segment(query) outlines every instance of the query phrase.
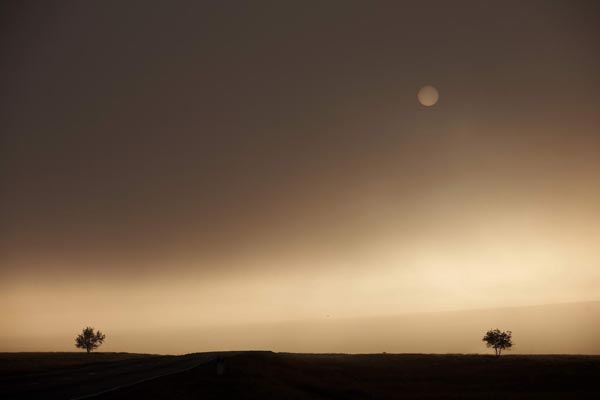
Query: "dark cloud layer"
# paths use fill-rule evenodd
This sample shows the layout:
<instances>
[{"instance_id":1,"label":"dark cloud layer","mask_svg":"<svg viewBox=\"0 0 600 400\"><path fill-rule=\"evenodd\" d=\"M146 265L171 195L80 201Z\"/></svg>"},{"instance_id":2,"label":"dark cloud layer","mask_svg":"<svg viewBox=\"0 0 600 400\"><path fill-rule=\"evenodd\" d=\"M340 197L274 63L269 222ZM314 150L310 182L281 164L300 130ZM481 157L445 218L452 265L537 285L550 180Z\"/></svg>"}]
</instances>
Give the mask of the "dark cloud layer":
<instances>
[{"instance_id":1,"label":"dark cloud layer","mask_svg":"<svg viewBox=\"0 0 600 400\"><path fill-rule=\"evenodd\" d=\"M217 259L234 252L261 254L289 247L295 252L346 251L388 227L390 216L401 218L407 235L426 217L422 199L441 196L439 188L454 187L461 201L471 201L476 208L500 191L510 198L507 207L547 195L546 186L571 193L577 206L585 198L596 198L598 191L576 182L598 178L599 130L600 11L596 2L225 2L97 2L10 2L2 6L1 141L0 204L3 273L71 270L99 262L109 269L130 260L133 267L177 253ZM414 94L424 83L438 86L441 102L431 111L418 107ZM394 204L394 210L383 210L381 203Z\"/></svg>"}]
</instances>

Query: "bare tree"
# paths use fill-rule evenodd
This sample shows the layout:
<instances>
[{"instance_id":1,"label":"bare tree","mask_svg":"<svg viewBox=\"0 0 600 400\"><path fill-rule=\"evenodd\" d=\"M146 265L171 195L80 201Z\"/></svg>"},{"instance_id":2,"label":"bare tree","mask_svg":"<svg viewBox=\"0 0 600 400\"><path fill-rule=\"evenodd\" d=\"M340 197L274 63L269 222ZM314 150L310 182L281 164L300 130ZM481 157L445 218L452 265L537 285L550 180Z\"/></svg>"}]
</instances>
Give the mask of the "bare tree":
<instances>
[{"instance_id":1,"label":"bare tree","mask_svg":"<svg viewBox=\"0 0 600 400\"><path fill-rule=\"evenodd\" d=\"M75 340L75 346L78 348L85 349L89 353L99 347L104 341L106 337L105 334L101 333L100 331L94 332L94 329L91 327L87 327L83 329L82 333L77 336Z\"/></svg>"},{"instance_id":2,"label":"bare tree","mask_svg":"<svg viewBox=\"0 0 600 400\"><path fill-rule=\"evenodd\" d=\"M496 357L500 357L502 350L509 350L513 346L512 339L512 332L510 331L503 332L498 329L488 330L482 340L482 341L486 342L486 346L494 348Z\"/></svg>"}]
</instances>

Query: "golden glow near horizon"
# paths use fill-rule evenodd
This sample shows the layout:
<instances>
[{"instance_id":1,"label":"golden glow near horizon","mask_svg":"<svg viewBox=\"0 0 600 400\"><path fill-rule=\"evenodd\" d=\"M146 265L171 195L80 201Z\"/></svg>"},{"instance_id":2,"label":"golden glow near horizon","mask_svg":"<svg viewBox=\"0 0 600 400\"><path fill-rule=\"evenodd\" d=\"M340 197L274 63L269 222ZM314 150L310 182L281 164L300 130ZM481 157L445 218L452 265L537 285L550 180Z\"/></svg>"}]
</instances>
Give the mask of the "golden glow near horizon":
<instances>
[{"instance_id":1,"label":"golden glow near horizon","mask_svg":"<svg viewBox=\"0 0 600 400\"><path fill-rule=\"evenodd\" d=\"M460 233L445 232L449 227L430 228L411 239L384 235L359 251L322 260L284 255L279 258L246 260L243 274L197 273L193 262L170 266L185 276L178 279L167 273L131 280L114 281L100 277L88 282L80 280L57 282L50 286L30 281L2 288L0 299L11 310L3 320L2 335L13 338L24 332L34 333L42 325L48 334L67 335L84 323L119 332L137 330L148 332L190 327L215 327L321 319L328 315L335 319L389 315L409 313L556 303L598 299L596 290L600 277L597 266L600 258L595 250L600 245L598 232L586 239L569 237L577 227L560 224L553 226L533 224L516 218L512 221L505 216L494 221L486 221L485 227L474 224L460 226Z\"/></svg>"}]
</instances>

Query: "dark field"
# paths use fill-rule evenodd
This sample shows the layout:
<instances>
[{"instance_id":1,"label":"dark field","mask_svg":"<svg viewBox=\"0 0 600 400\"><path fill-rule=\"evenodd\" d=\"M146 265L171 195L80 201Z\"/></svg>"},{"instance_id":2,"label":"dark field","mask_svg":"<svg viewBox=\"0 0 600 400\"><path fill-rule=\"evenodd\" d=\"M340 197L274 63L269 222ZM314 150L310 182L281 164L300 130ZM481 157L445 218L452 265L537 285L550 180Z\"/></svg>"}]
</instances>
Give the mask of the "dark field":
<instances>
[{"instance_id":1,"label":"dark field","mask_svg":"<svg viewBox=\"0 0 600 400\"><path fill-rule=\"evenodd\" d=\"M145 354L119 353L100 353L83 354L79 352L60 352L38 353L33 352L31 353L0 353L0 373L4 376L8 374L12 374L33 372L59 368L83 367L89 364L96 364L135 359L149 359L160 356Z\"/></svg>"},{"instance_id":2,"label":"dark field","mask_svg":"<svg viewBox=\"0 0 600 400\"><path fill-rule=\"evenodd\" d=\"M210 353L193 354L182 356L165 356L141 354L119 353L0 353L0 399L68 399L77 398L136 383L168 374L180 372L211 360L215 355Z\"/></svg>"},{"instance_id":3,"label":"dark field","mask_svg":"<svg viewBox=\"0 0 600 400\"><path fill-rule=\"evenodd\" d=\"M216 353L201 353L184 356L149 356L118 354L93 354L99 358L91 362L85 359L87 355L63 353L37 355L51 371L24 372L22 365L31 364L36 355L1 355L0 397L4 399L19 398L70 398L95 393L121 385L119 389L109 391L94 397L100 399L216 399L231 398L254 399L418 399L437 398L520 399L543 399L600 398L600 356L508 355L498 360L491 356L468 355L380 354L354 355L332 354L300 354L261 352L224 353L224 374L217 375ZM16 364L19 373L8 372L6 360L24 358ZM32 389L31 382L34 378L43 387ZM56 358L56 367L51 367L51 358ZM81 358L79 366L74 363L75 358ZM163 374L157 379L145 380Z\"/></svg>"}]
</instances>

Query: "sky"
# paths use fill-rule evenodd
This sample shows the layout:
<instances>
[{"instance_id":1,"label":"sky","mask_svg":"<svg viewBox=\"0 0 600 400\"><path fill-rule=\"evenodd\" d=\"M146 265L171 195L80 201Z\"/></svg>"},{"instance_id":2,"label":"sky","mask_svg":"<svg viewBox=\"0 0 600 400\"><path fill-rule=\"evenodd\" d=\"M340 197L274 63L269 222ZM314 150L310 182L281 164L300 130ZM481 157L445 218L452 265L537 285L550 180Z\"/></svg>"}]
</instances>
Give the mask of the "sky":
<instances>
[{"instance_id":1,"label":"sky","mask_svg":"<svg viewBox=\"0 0 600 400\"><path fill-rule=\"evenodd\" d=\"M0 351L22 349L25 342L6 338L66 335L68 344L82 326L93 325L105 331L156 330L329 319L365 318L403 314L594 301L600 300L600 7L593 1L276 2L13 1L0 5ZM428 108L417 102L417 91L426 84L438 88L440 101Z\"/></svg>"}]
</instances>

